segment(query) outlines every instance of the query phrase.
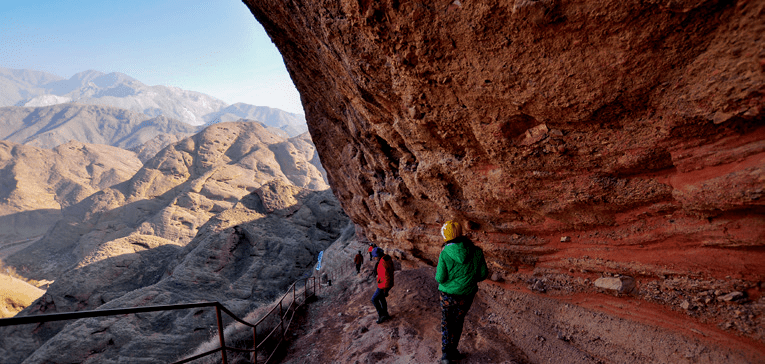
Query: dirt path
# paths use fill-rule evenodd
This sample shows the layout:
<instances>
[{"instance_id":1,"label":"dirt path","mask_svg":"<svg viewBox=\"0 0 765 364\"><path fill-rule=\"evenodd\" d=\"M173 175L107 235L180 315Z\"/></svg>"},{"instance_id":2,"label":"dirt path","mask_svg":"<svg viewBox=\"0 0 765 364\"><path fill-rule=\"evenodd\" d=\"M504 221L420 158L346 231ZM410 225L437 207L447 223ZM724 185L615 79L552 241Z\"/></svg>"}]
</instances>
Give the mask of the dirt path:
<instances>
[{"instance_id":1,"label":"dirt path","mask_svg":"<svg viewBox=\"0 0 765 364\"><path fill-rule=\"evenodd\" d=\"M750 363L765 362L765 355L759 348L728 349L716 346L713 337L705 341L682 335L666 328L641 323L587 308L574 303L577 299L583 301L581 297L568 300L556 300L533 294L505 289L493 284L481 283L479 293L468 315L459 349L467 355L460 363ZM387 299L393 320L376 325L376 313L370 301L374 288L373 280L368 276L372 266L367 263L361 274L337 278L332 287L324 287L319 293L320 299L309 307L306 318L291 340L283 363L437 363L440 356L440 309L433 267L397 271L395 285Z\"/></svg>"}]
</instances>

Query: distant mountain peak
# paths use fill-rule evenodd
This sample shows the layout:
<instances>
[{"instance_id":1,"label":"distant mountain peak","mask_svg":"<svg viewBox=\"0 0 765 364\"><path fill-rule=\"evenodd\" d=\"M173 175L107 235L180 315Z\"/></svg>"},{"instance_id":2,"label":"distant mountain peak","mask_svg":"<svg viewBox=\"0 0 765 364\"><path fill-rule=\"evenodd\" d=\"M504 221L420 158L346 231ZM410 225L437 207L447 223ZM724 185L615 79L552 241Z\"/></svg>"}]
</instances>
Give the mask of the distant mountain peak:
<instances>
[{"instance_id":1,"label":"distant mountain peak","mask_svg":"<svg viewBox=\"0 0 765 364\"><path fill-rule=\"evenodd\" d=\"M199 92L187 90L172 86L149 86L130 76L119 72L106 73L95 70L88 70L76 73L69 80L41 72L28 70L13 70L0 68L0 107L9 106L43 106L72 101L82 104L106 105L142 113L150 117L164 115L195 126L210 124L220 121L235 121L241 119L259 120L268 126L277 128L291 136L299 135L307 130L304 116L272 108L241 103L227 105L224 101Z\"/></svg>"},{"instance_id":2,"label":"distant mountain peak","mask_svg":"<svg viewBox=\"0 0 765 364\"><path fill-rule=\"evenodd\" d=\"M206 125L212 125L220 122L237 121L242 119L258 121L269 127L278 129L285 133L290 137L294 137L308 131L304 115L291 113L278 109L262 106L257 106L244 103L235 103L217 112L205 115Z\"/></svg>"}]
</instances>

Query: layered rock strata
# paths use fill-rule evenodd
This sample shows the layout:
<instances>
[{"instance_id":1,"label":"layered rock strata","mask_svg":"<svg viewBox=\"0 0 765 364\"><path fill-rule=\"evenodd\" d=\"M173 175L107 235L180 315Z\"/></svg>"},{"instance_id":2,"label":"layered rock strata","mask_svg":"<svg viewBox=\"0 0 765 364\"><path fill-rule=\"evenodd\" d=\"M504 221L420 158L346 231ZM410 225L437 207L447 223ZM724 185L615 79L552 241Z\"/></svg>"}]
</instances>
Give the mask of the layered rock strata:
<instances>
[{"instance_id":1,"label":"layered rock strata","mask_svg":"<svg viewBox=\"0 0 765 364\"><path fill-rule=\"evenodd\" d=\"M334 190L346 211L372 242L401 250L407 259L433 265L442 246L438 227L447 219L462 219L485 252L496 278L538 287L531 274L545 275L540 292L556 286L565 291L594 291L591 282L601 275L626 275L636 278L636 295L682 310L681 301L665 300L652 287L674 286L680 296L695 300L688 314L703 317L710 311L709 323L722 324L716 314L729 309L704 303L703 292L744 291L756 314L742 318L729 315L737 332L765 342L760 281L765 280L765 126L762 107L765 88L765 50L763 46L765 1L612 1L590 2L561 0L486 2L451 0L428 2L410 1L244 0L280 50L303 101L310 130Z\"/></svg>"}]
</instances>

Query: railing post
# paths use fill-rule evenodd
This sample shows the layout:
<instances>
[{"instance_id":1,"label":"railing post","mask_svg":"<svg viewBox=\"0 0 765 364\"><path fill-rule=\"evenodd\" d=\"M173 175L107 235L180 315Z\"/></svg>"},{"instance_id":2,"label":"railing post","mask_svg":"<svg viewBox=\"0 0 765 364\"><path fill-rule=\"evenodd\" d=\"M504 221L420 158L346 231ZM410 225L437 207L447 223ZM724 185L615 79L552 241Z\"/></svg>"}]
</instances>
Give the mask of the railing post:
<instances>
[{"instance_id":1,"label":"railing post","mask_svg":"<svg viewBox=\"0 0 765 364\"><path fill-rule=\"evenodd\" d=\"M221 313L220 305L215 305L219 337L221 348L222 363L227 364L226 350L223 329Z\"/></svg>"},{"instance_id":2,"label":"railing post","mask_svg":"<svg viewBox=\"0 0 765 364\"><path fill-rule=\"evenodd\" d=\"M252 362L253 364L257 364L257 350L258 346L257 337L257 325L254 325L253 330L253 351Z\"/></svg>"}]
</instances>

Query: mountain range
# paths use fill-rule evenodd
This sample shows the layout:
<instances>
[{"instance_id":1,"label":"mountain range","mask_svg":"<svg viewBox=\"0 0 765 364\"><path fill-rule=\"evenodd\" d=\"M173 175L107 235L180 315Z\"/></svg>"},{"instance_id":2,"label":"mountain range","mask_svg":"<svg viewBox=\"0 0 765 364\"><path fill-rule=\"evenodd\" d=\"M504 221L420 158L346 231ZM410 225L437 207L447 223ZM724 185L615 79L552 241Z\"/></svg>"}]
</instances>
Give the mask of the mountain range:
<instances>
[{"instance_id":1,"label":"mountain range","mask_svg":"<svg viewBox=\"0 0 765 364\"><path fill-rule=\"evenodd\" d=\"M0 142L0 220L0 257L5 265L27 279L43 280L50 285L44 293L38 290L25 296L3 297L9 315L28 305L19 315L24 315L207 300L219 300L241 317L264 305L310 269L318 254L342 235L353 236L355 231L326 183L326 176L308 132L289 139L273 133L260 122L218 122L193 135L171 143L142 163L134 152L111 146L73 141L48 149L6 141ZM208 338L207 331L188 330L189 326L209 321L209 312L202 317L183 314L172 318L167 330L146 327L142 317L135 316L116 324L108 320L98 330L118 330L108 340L122 343L93 357L92 341L76 337L82 328L64 323L46 324L42 331L23 326L0 328L0 363L61 361L82 362L107 362L136 359L135 346L148 361L172 361ZM35 289L0 274L0 290ZM158 345L157 335L162 335L167 345ZM84 109L104 107L81 105ZM102 337L91 336L100 343Z\"/></svg>"},{"instance_id":2,"label":"mountain range","mask_svg":"<svg viewBox=\"0 0 765 364\"><path fill-rule=\"evenodd\" d=\"M278 109L251 105L243 103L236 103L225 108L217 112L206 115L207 125L223 122L237 121L241 119L257 120L260 121L266 120L265 124L283 131L290 136L296 136L308 131L305 123L305 119L303 115L288 113Z\"/></svg>"},{"instance_id":3,"label":"mountain range","mask_svg":"<svg viewBox=\"0 0 765 364\"><path fill-rule=\"evenodd\" d=\"M78 73L67 79L42 71L0 68L0 107L14 106L37 107L71 103L106 106L124 109L143 114L150 118L160 116L178 120L194 126L207 125L222 121L234 121L242 118L256 120L285 131L290 136L296 136L307 131L305 116L271 108L238 103L233 105L228 105L223 101L205 94L168 86L149 86L127 75L118 72L106 73L90 70Z\"/></svg>"},{"instance_id":4,"label":"mountain range","mask_svg":"<svg viewBox=\"0 0 765 364\"><path fill-rule=\"evenodd\" d=\"M156 236L137 234L98 243L75 268L62 272L44 295L18 314L22 316L100 309L108 309L218 300L240 318L266 307L296 279L311 271L317 255L336 240L353 238L355 231L330 190L310 191L277 179L263 185L205 223L193 239L185 245ZM163 312L158 323L156 314L128 315L100 320L84 320L4 327L0 328L0 363L36 363L59 362L95 363L142 362L149 363L178 361L210 338L209 324L215 321L214 310L181 311ZM254 315L247 320L254 321L260 317Z\"/></svg>"},{"instance_id":5,"label":"mountain range","mask_svg":"<svg viewBox=\"0 0 765 364\"><path fill-rule=\"evenodd\" d=\"M234 206L239 199L270 181L277 179L292 185L313 190L326 190L328 186L314 146L307 135L288 139L270 133L262 124L256 122L217 123L192 136L167 146L143 164L130 152L111 147L113 151L105 161L93 163L94 157L84 158L80 150L107 146L94 146L77 143L60 146L55 150L60 154L66 152L73 155L71 166L45 154L46 149L9 145L10 150L29 150L39 156L30 160L43 160L34 168L18 168L20 157L12 158L2 189L3 203L13 206L15 201L23 201L27 204L15 208L7 218L21 216L46 208L61 215L61 220L51 220L55 225L38 241L3 260L6 264L16 267L26 276L53 279L89 254L101 243L134 234L151 235L184 245L195 236L198 228L214 215ZM70 170L81 171L79 180L74 179Z\"/></svg>"},{"instance_id":6,"label":"mountain range","mask_svg":"<svg viewBox=\"0 0 765 364\"><path fill-rule=\"evenodd\" d=\"M218 299L241 317L262 306L311 268L318 253L342 235L348 238L355 232L327 184L326 176L302 115L240 103L229 106L207 95L161 86L149 87L124 74L87 71L66 79L40 71L0 69L0 260L11 272L46 290L43 291L0 272L0 291L14 292L0 297L0 316L23 315L84 310L110 306L119 307ZM0 329L0 363L63 361L82 362L83 355L92 356L90 340L83 341L66 331L67 323L54 323L39 331L20 326ZM173 328L162 340L172 345L158 345L156 334L145 334L145 324L139 316L109 327L123 328L112 340L127 344L95 356L88 362L108 362L113 358L135 358L134 346L150 359L173 359L207 339L207 331L185 330L200 320L183 314L171 320Z\"/></svg>"},{"instance_id":7,"label":"mountain range","mask_svg":"<svg viewBox=\"0 0 765 364\"><path fill-rule=\"evenodd\" d=\"M38 107L0 107L0 139L26 145L50 149L73 140L84 143L109 145L125 149L136 148L152 139L165 135L185 137L198 132L200 128L163 116L149 117L144 114L108 106L71 104L58 104L58 105Z\"/></svg>"}]
</instances>

